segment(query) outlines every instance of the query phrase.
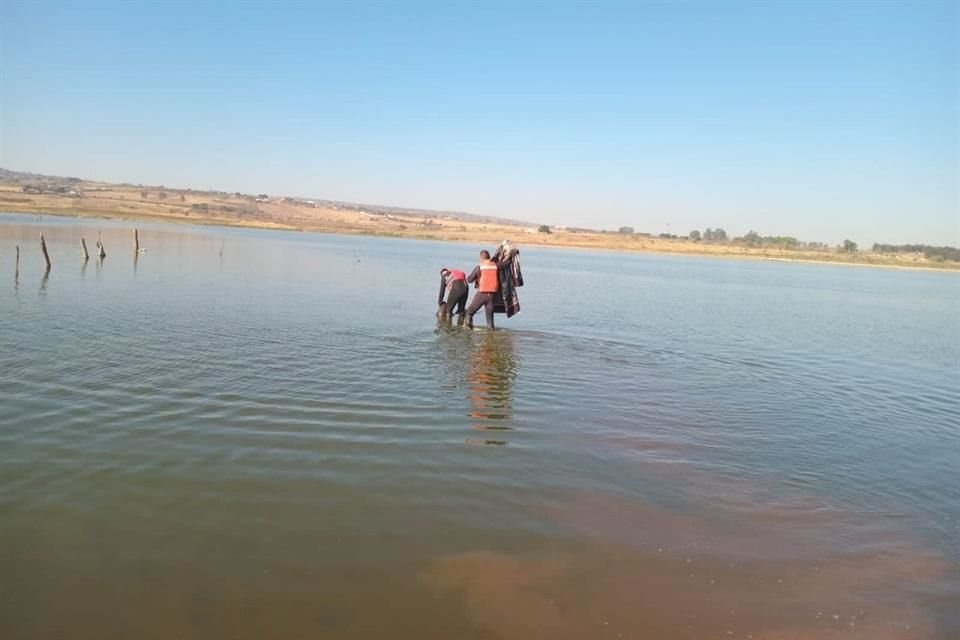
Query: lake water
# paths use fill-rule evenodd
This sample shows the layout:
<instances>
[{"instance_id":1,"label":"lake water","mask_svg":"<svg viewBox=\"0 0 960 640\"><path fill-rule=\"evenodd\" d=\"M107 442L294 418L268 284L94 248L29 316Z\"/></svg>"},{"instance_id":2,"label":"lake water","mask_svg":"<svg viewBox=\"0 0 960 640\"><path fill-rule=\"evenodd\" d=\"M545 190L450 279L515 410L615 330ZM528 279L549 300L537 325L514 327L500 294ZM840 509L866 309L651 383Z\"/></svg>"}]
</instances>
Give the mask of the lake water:
<instances>
[{"instance_id":1,"label":"lake water","mask_svg":"<svg viewBox=\"0 0 960 640\"><path fill-rule=\"evenodd\" d=\"M473 268L478 247L457 244L139 223L145 253L133 258L131 223L0 216L0 638L446 639L737 638L959 638L960 623L960 276L949 273L524 248L519 237L526 286L519 291L523 312L492 333L438 325L434 315L439 267ZM92 248L101 230L108 258L80 261L80 236ZM45 278L37 239L45 232L54 266ZM16 275L14 245L24 252Z\"/></svg>"}]
</instances>

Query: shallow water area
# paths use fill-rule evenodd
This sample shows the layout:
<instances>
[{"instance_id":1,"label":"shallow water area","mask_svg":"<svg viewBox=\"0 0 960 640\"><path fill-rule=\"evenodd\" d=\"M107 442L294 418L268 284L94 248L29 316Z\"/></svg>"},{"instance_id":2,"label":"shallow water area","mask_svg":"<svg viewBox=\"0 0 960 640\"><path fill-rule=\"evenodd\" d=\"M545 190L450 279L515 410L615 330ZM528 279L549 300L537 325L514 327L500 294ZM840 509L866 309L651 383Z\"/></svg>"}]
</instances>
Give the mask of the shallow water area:
<instances>
[{"instance_id":1,"label":"shallow water area","mask_svg":"<svg viewBox=\"0 0 960 640\"><path fill-rule=\"evenodd\" d=\"M472 268L480 246L137 222L145 252L134 254L129 222L0 216L0 576L0 636L7 638L770 638L955 638L960 629L960 276L948 273L523 248L522 312L491 333L438 323L434 316L439 267ZM92 248L99 233L108 257L80 259L80 237ZM54 265L45 275L38 240L43 231Z\"/></svg>"}]
</instances>

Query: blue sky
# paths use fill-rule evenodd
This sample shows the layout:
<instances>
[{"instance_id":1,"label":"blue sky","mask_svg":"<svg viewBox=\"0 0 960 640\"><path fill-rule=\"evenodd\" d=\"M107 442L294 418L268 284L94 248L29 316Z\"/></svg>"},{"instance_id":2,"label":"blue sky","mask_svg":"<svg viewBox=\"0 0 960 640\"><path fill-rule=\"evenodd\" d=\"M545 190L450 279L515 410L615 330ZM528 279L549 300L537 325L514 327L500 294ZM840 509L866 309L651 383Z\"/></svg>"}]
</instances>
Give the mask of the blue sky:
<instances>
[{"instance_id":1,"label":"blue sky","mask_svg":"<svg viewBox=\"0 0 960 640\"><path fill-rule=\"evenodd\" d=\"M737 235L750 229L812 240L960 244L958 189L960 18L956 2L853 2L559 3L57 2L0 0L0 167L108 180L460 210L558 224L680 233L718 225Z\"/></svg>"}]
</instances>

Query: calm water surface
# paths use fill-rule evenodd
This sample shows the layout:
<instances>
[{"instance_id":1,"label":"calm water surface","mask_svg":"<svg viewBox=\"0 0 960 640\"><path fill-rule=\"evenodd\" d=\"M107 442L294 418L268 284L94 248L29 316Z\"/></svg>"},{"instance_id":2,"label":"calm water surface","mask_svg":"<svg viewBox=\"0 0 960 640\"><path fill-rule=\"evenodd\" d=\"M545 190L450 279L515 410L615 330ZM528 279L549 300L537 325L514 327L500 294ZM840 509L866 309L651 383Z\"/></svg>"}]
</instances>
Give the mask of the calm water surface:
<instances>
[{"instance_id":1,"label":"calm water surface","mask_svg":"<svg viewBox=\"0 0 960 640\"><path fill-rule=\"evenodd\" d=\"M960 626L960 278L955 274L523 248L522 313L493 334L438 325L433 315L439 267L472 268L479 246L141 223L143 254L134 260L130 223L7 216L0 217L0 638L484 638L871 638L959 638ZM101 230L108 258L81 263L79 237L92 246ZM44 278L37 237L46 234L54 267ZM18 276L14 271L14 245L23 251Z\"/></svg>"}]
</instances>

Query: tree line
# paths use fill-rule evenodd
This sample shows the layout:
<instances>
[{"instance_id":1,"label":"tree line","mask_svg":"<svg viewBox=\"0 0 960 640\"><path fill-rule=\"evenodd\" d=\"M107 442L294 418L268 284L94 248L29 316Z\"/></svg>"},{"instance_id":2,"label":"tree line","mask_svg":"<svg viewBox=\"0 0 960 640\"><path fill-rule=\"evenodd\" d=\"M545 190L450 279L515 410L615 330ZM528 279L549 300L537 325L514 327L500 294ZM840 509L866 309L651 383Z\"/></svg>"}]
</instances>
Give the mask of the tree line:
<instances>
[{"instance_id":1,"label":"tree line","mask_svg":"<svg viewBox=\"0 0 960 640\"><path fill-rule=\"evenodd\" d=\"M702 231L695 229L689 232L686 236L669 233L661 233L656 236L662 239L675 240L683 239L698 242L739 245L755 248L772 248L788 250L837 251L849 254L859 253L858 243L846 238L834 248L824 242L803 241L791 236L764 236L752 229L742 236L730 238L723 228L708 228ZM960 249L948 246L936 246L917 244L896 245L875 243L872 248L872 252L889 254L906 253L921 253L927 260L960 262ZM655 237L649 233L635 232L634 227L623 226L618 229L617 233L630 236ZM543 225L538 228L541 233L551 233L551 227Z\"/></svg>"},{"instance_id":2,"label":"tree line","mask_svg":"<svg viewBox=\"0 0 960 640\"><path fill-rule=\"evenodd\" d=\"M919 244L912 244L896 245L875 243L872 250L876 253L922 253L926 259L938 261L960 261L960 249L948 246L935 246Z\"/></svg>"},{"instance_id":3,"label":"tree line","mask_svg":"<svg viewBox=\"0 0 960 640\"><path fill-rule=\"evenodd\" d=\"M693 230L686 236L690 240L696 242L709 242L728 243L753 247L769 247L785 249L801 249L824 250L830 248L826 243L802 241L794 237L788 236L763 236L752 230L742 236L729 238L725 230L721 228L716 229L708 228L701 233L698 229ZM839 247L851 253L857 251L857 244L849 240L845 240L843 245Z\"/></svg>"},{"instance_id":4,"label":"tree line","mask_svg":"<svg viewBox=\"0 0 960 640\"><path fill-rule=\"evenodd\" d=\"M763 236L752 230L742 236L730 238L723 228L708 228L703 231L695 229L684 235L680 235L669 233L661 233L656 236L662 239L685 240L696 242L730 244L761 248L766 247L785 249L829 250L830 246L826 243L810 241L802 241L794 237L786 236ZM857 243L848 239L836 248L849 253L855 253L859 250ZM632 226L619 227L618 234L633 235L645 237L654 237L653 234L635 232Z\"/></svg>"}]
</instances>

